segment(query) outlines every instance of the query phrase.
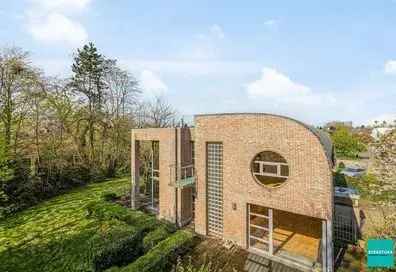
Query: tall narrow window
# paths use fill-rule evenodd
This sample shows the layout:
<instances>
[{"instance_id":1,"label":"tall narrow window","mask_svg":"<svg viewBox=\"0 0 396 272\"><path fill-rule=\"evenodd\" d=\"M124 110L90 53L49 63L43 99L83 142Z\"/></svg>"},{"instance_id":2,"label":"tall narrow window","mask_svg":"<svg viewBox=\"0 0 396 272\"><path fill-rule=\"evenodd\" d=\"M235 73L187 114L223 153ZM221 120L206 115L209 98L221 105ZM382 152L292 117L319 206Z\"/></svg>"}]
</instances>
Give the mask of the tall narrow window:
<instances>
[{"instance_id":1,"label":"tall narrow window","mask_svg":"<svg viewBox=\"0 0 396 272\"><path fill-rule=\"evenodd\" d=\"M223 147L222 143L207 143L207 200L207 213L208 229L209 235L222 236L223 230Z\"/></svg>"}]
</instances>

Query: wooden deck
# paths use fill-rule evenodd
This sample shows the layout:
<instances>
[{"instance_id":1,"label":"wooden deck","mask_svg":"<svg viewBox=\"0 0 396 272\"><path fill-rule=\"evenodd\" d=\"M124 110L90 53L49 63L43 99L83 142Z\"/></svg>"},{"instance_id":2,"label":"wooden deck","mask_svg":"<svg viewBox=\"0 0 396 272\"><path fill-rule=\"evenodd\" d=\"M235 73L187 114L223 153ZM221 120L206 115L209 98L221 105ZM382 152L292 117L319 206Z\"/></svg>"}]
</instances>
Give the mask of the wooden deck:
<instances>
[{"instance_id":1,"label":"wooden deck","mask_svg":"<svg viewBox=\"0 0 396 272\"><path fill-rule=\"evenodd\" d=\"M274 211L274 229L273 236L275 255L279 251L285 251L291 255L300 256L305 258L310 261L314 262L321 261L320 258L321 228L321 220L305 216L292 214L280 211Z\"/></svg>"}]
</instances>

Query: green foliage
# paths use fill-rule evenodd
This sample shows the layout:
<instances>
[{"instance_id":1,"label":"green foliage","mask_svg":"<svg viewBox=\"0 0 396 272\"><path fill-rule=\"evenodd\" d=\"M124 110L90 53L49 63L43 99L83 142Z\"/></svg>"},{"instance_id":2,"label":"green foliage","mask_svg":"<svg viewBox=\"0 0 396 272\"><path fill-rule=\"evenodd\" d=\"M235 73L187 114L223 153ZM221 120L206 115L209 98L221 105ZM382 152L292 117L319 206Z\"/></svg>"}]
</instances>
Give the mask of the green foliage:
<instances>
[{"instance_id":1,"label":"green foliage","mask_svg":"<svg viewBox=\"0 0 396 272\"><path fill-rule=\"evenodd\" d=\"M103 199L106 201L113 201L117 199L118 198L117 194L116 194L112 192L105 192L103 195Z\"/></svg>"},{"instance_id":2,"label":"green foliage","mask_svg":"<svg viewBox=\"0 0 396 272\"><path fill-rule=\"evenodd\" d=\"M136 234L131 233L127 236L120 239L116 239L107 247L100 250L94 254L93 261L95 271L103 271L108 268L115 265L120 266L125 265L133 261L137 258L142 254L142 232L134 233Z\"/></svg>"},{"instance_id":3,"label":"green foliage","mask_svg":"<svg viewBox=\"0 0 396 272\"><path fill-rule=\"evenodd\" d=\"M163 224L163 225L154 230L150 232L144 237L143 242L143 252L147 252L161 241L168 237L170 234L176 231L176 229L174 226L172 227L168 224Z\"/></svg>"},{"instance_id":4,"label":"green foliage","mask_svg":"<svg viewBox=\"0 0 396 272\"><path fill-rule=\"evenodd\" d=\"M349 130L349 129L343 126L338 126L335 131L331 134L331 137L335 147L336 154L339 156L347 158L356 158L359 152L365 151L366 150L366 146L361 142L360 142L358 137L354 136Z\"/></svg>"},{"instance_id":5,"label":"green foliage","mask_svg":"<svg viewBox=\"0 0 396 272\"><path fill-rule=\"evenodd\" d=\"M162 241L144 255L139 258L134 262L127 266L119 269L120 272L156 272L169 271L176 262L177 258L186 252L191 246L193 242L193 235L191 232L184 230L179 230L168 238Z\"/></svg>"},{"instance_id":6,"label":"green foliage","mask_svg":"<svg viewBox=\"0 0 396 272\"><path fill-rule=\"evenodd\" d=\"M368 173L360 177L352 177L346 176L337 171L334 175L334 186L349 187L357 189L361 197L368 200L375 202L387 202L394 203L396 200L396 192L393 190L383 190L381 182L374 174Z\"/></svg>"},{"instance_id":7,"label":"green foliage","mask_svg":"<svg viewBox=\"0 0 396 272\"><path fill-rule=\"evenodd\" d=\"M338 171L333 174L333 176L334 186L343 187L348 187L347 181L345 175L340 173L339 171Z\"/></svg>"},{"instance_id":8,"label":"green foliage","mask_svg":"<svg viewBox=\"0 0 396 272\"><path fill-rule=\"evenodd\" d=\"M92 103L91 107L92 106L100 108L103 102L103 91L105 87L104 77L105 73L104 66L105 58L100 54L99 54L97 49L93 43L88 43L90 44L84 45L82 49L78 49L72 67L73 74L72 81L72 85L76 91L80 92L85 95L89 99L89 103Z\"/></svg>"},{"instance_id":9,"label":"green foliage","mask_svg":"<svg viewBox=\"0 0 396 272\"><path fill-rule=\"evenodd\" d=\"M14 171L10 165L8 158L6 154L6 151L4 142L0 136L0 207L4 206L9 200L8 196L7 195L4 191L4 184L6 184L11 180L13 179L14 175ZM0 219L1 217L2 211L1 213L0 211Z\"/></svg>"},{"instance_id":10,"label":"green foliage","mask_svg":"<svg viewBox=\"0 0 396 272\"><path fill-rule=\"evenodd\" d=\"M121 179L91 185L54 198L33 207L17 213L13 216L0 221L0 271L22 272L27 271L37 272L46 271L50 272L77 271L94 271L95 266L99 268L119 264L123 264L136 257L135 252L131 253L135 244L139 248L145 234L162 225L158 221L154 222L155 218L145 214L124 208L114 203L103 202L102 193L112 191L118 195L129 188L130 182L126 179ZM87 209L91 209L91 214L87 216Z\"/></svg>"}]
</instances>

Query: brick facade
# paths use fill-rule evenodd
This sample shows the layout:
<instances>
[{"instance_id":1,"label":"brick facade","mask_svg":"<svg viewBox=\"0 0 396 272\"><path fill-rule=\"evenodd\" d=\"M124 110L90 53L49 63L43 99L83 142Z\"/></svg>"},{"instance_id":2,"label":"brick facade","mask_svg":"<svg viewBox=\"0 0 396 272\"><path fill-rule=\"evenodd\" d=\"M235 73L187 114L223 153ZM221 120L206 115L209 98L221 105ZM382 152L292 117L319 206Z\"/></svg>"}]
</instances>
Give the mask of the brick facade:
<instances>
[{"instance_id":1,"label":"brick facade","mask_svg":"<svg viewBox=\"0 0 396 272\"><path fill-rule=\"evenodd\" d=\"M180 176L182 167L193 162L191 141L195 144L195 188L196 192L195 207L195 232L204 235L208 235L207 212L207 142L221 142L223 149L223 239L232 241L247 249L247 204L254 204L278 210L311 217L321 219L323 235L329 239L322 246L328 249L324 256L323 263L329 263L332 258L331 228L333 212L332 160L319 135L306 125L289 118L266 114L216 114L212 115L196 115L195 120L195 128L136 129L132 131L132 176L134 184L138 184L138 177L133 173L138 173L138 141L144 140L159 141L160 183L159 217L183 225L192 217L192 188L176 188L173 183ZM251 166L253 158L262 151L272 151L282 156L287 162L289 169L289 177L280 187L270 188L259 184L252 175ZM331 271L333 265L325 265L327 271ZM133 204L138 203L138 199L132 199Z\"/></svg>"},{"instance_id":2,"label":"brick facade","mask_svg":"<svg viewBox=\"0 0 396 272\"><path fill-rule=\"evenodd\" d=\"M206 142L223 142L223 179L224 239L231 240L246 248L247 219L247 203L250 203L318 218L331 220L333 208L332 194L333 190L331 167L319 139L308 129L303 125L291 119L276 116L259 114L232 114L228 115L205 115L197 116L195 120L195 163L197 178L197 190L195 228L198 233L207 235L206 192ZM289 164L290 174L288 180L278 188L268 188L258 184L252 176L250 168L251 161L257 153L267 150L273 151L282 155ZM233 203L237 205L233 210Z\"/></svg>"}]
</instances>

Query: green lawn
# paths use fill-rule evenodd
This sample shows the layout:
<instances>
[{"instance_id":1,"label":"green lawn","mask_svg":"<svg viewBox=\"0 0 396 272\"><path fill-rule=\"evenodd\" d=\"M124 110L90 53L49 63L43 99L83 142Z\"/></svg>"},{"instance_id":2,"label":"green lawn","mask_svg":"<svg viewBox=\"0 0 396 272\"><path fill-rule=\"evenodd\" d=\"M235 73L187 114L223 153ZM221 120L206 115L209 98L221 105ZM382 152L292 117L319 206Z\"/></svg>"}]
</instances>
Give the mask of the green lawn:
<instances>
[{"instance_id":1,"label":"green lawn","mask_svg":"<svg viewBox=\"0 0 396 272\"><path fill-rule=\"evenodd\" d=\"M106 192L115 192L119 194L124 194L130 189L130 182L125 178L106 182L93 184L88 186L57 197L21 212L0 222L0 272L35 271L93 271L93 261L95 253L108 247L116 241L134 235L137 231L137 227L130 223L110 217L100 218L93 216L88 216L88 206L97 203L123 210L131 216L135 213L142 217L150 217L139 212L135 212L112 203L105 202L101 196Z\"/></svg>"}]
</instances>

